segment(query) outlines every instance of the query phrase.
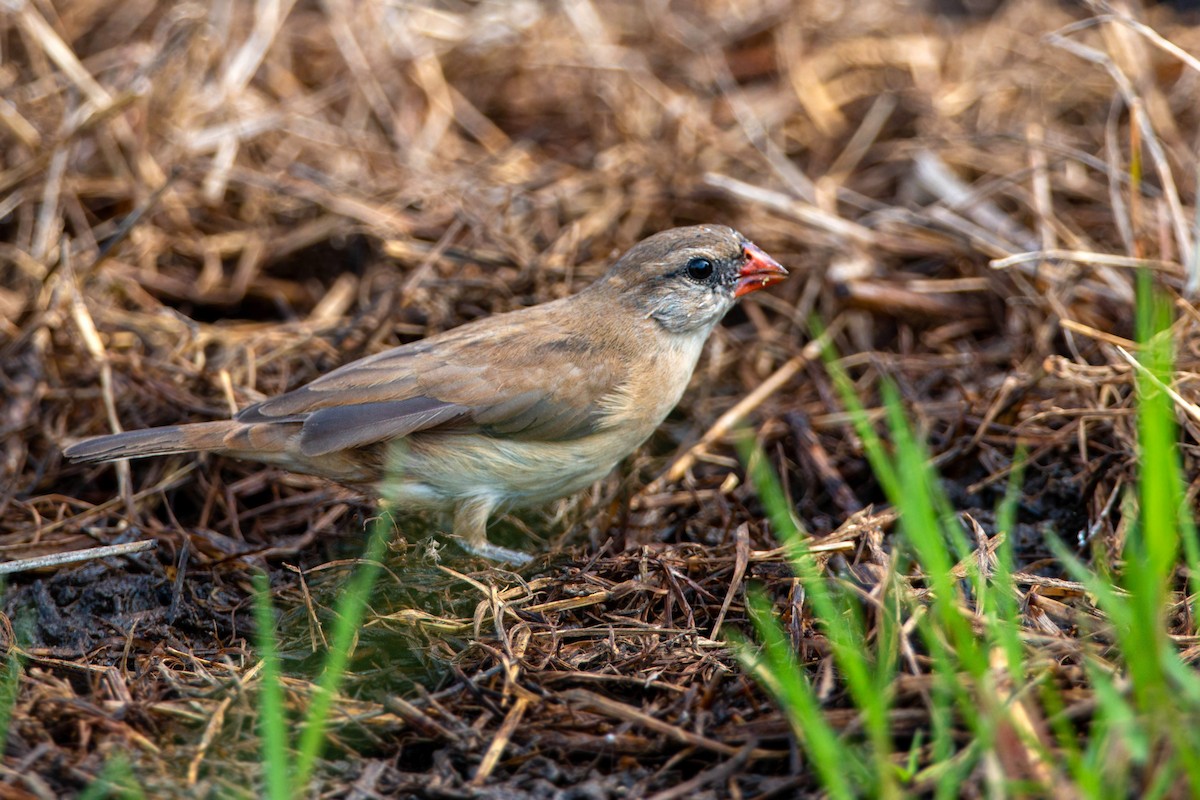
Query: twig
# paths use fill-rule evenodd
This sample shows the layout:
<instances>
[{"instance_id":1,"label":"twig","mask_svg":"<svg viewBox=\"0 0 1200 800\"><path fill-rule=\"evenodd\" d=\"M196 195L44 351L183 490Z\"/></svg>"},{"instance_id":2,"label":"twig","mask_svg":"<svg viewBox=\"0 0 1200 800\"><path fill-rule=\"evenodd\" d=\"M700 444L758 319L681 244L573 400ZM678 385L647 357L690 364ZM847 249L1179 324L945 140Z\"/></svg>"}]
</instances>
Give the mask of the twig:
<instances>
[{"instance_id":1,"label":"twig","mask_svg":"<svg viewBox=\"0 0 1200 800\"><path fill-rule=\"evenodd\" d=\"M77 279L72 268L70 257L71 249L69 240L64 238L60 253L64 270L64 279L69 292L70 311L88 352L99 365L103 403L112 433L119 433L123 430L117 412L111 361L90 313L77 285ZM120 494L124 501L128 515L132 518L137 514L133 498L131 473L128 460L120 460L115 464Z\"/></svg>"},{"instance_id":2,"label":"twig","mask_svg":"<svg viewBox=\"0 0 1200 800\"><path fill-rule=\"evenodd\" d=\"M583 689L570 689L561 693L560 698L564 701L591 709L595 712L629 722L667 736L680 743L732 756L741 755L743 750L688 731L678 726L665 722L629 705L613 700ZM790 755L790 751L776 751L754 748L745 756L749 760L786 758Z\"/></svg>"},{"instance_id":3,"label":"twig","mask_svg":"<svg viewBox=\"0 0 1200 800\"><path fill-rule=\"evenodd\" d=\"M717 640L723 623L729 609L741 586L749 561L750 552L749 541L749 523L744 523L737 528L735 535L735 557L733 574L729 582L729 587L709 638L713 640Z\"/></svg>"},{"instance_id":4,"label":"twig","mask_svg":"<svg viewBox=\"0 0 1200 800\"><path fill-rule=\"evenodd\" d=\"M813 205L776 191L760 187L722 174L708 173L702 178L705 184L733 197L757 203L838 238L865 245L874 245L879 237L869 228L826 212Z\"/></svg>"},{"instance_id":5,"label":"twig","mask_svg":"<svg viewBox=\"0 0 1200 800\"><path fill-rule=\"evenodd\" d=\"M1111 6L1109 2L1091 0L1088 5L1094 5L1103 10L1106 14L1097 17L1097 21L1114 21L1124 25L1144 37L1157 47L1174 56L1186 65L1195 71L1200 72L1200 60L1178 46L1163 37L1152 28L1134 19Z\"/></svg>"},{"instance_id":6,"label":"twig","mask_svg":"<svg viewBox=\"0 0 1200 800\"><path fill-rule=\"evenodd\" d=\"M516 699L492 741L470 783L474 786L482 786L495 768L530 703L530 699L525 696L521 696Z\"/></svg>"},{"instance_id":7,"label":"twig","mask_svg":"<svg viewBox=\"0 0 1200 800\"><path fill-rule=\"evenodd\" d=\"M131 554L153 549L158 543L154 540L146 540L136 542L98 547L43 556L33 557L0 563L0 574L10 574L48 567L93 560L114 556Z\"/></svg>"},{"instance_id":8,"label":"twig","mask_svg":"<svg viewBox=\"0 0 1200 800\"><path fill-rule=\"evenodd\" d=\"M674 800L689 796L710 785L718 785L727 778L737 773L749 758L750 754L754 751L754 744L746 745L738 754L728 760L698 774L694 777L686 781L652 796L649 800Z\"/></svg>"},{"instance_id":9,"label":"twig","mask_svg":"<svg viewBox=\"0 0 1200 800\"><path fill-rule=\"evenodd\" d=\"M697 458L712 444L726 435L752 411L762 404L768 397L781 388L809 363L817 357L826 344L840 329L839 317L820 337L809 342L798 355L788 361L750 393L721 416L701 438L698 442L672 464L668 470L644 489L642 494L653 494L661 490L665 484L680 480L694 464Z\"/></svg>"},{"instance_id":10,"label":"twig","mask_svg":"<svg viewBox=\"0 0 1200 800\"><path fill-rule=\"evenodd\" d=\"M1122 256L1114 254L1074 250L1048 249L1019 253L1003 258L994 259L989 262L989 267L995 270L1002 270L1016 265L1049 260L1068 261L1075 263L1131 268L1145 268L1177 275L1183 275L1184 267L1178 262Z\"/></svg>"},{"instance_id":11,"label":"twig","mask_svg":"<svg viewBox=\"0 0 1200 800\"><path fill-rule=\"evenodd\" d=\"M929 150L923 150L915 154L913 174L915 180L947 207L968 217L981 228L1027 249L1035 249L1038 243L1031 233L998 207L992 200L960 179L937 154Z\"/></svg>"},{"instance_id":12,"label":"twig","mask_svg":"<svg viewBox=\"0 0 1200 800\"><path fill-rule=\"evenodd\" d=\"M1156 375L1135 358L1124 348L1119 346L1115 348L1121 356L1125 360L1136 370L1141 373L1159 389L1169 396L1185 413L1195 421L1200 422L1200 407L1184 398L1174 389L1166 384Z\"/></svg>"},{"instance_id":13,"label":"twig","mask_svg":"<svg viewBox=\"0 0 1200 800\"><path fill-rule=\"evenodd\" d=\"M1144 112L1142 98L1137 94L1131 81L1108 54L1081 44L1058 34L1051 34L1046 37L1048 42L1090 62L1104 67L1116 85L1130 112L1131 124L1138 128L1158 175L1171 216L1176 243L1184 263L1192 265L1193 244L1190 229L1165 150L1158 138L1148 115ZM1192 296L1200 287L1200 273L1194 272L1188 276L1186 294Z\"/></svg>"}]
</instances>

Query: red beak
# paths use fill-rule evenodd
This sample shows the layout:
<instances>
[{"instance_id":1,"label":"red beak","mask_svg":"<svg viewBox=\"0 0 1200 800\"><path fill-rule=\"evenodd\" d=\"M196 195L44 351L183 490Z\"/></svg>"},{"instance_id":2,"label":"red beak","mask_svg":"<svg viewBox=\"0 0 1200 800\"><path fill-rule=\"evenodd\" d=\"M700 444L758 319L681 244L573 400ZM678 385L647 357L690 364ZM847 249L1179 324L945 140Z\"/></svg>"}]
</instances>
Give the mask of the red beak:
<instances>
[{"instance_id":1,"label":"red beak","mask_svg":"<svg viewBox=\"0 0 1200 800\"><path fill-rule=\"evenodd\" d=\"M781 281L787 277L788 273L782 266L754 244L746 243L742 249L747 260L739 273L739 278L735 290L735 297L739 297L765 287L772 283Z\"/></svg>"}]
</instances>

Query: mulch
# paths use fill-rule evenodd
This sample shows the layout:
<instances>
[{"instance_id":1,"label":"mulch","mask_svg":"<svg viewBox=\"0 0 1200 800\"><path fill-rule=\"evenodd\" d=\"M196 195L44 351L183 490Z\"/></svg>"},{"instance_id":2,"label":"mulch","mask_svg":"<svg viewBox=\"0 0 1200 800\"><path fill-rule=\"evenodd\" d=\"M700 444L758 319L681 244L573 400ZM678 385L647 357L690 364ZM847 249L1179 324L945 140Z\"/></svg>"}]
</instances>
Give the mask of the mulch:
<instances>
[{"instance_id":1,"label":"mulch","mask_svg":"<svg viewBox=\"0 0 1200 800\"><path fill-rule=\"evenodd\" d=\"M0 552L7 561L149 540L154 550L9 575L0 633L24 666L0 771L3 797L58 797L80 792L120 753L149 797L242 794L261 780L251 578L260 569L271 575L290 708L303 709L314 690L333 606L379 513L372 499L316 479L222 458L168 457L116 467L65 464L60 449L74 438L114 430L220 418L355 358L477 318L568 295L601 274L614 255L654 230L706 221L733 224L789 268L793 278L742 303L714 335L687 396L658 433L611 476L581 496L500 519L493 538L537 554L519 573L462 555L435 516L400 515L317 774L320 797L768 798L816 795L819 789L783 716L727 649L729 631L748 632L745 587L757 584L773 599L836 729L854 737L860 723L733 445L748 428L776 471L828 574L867 597L891 575L892 514L811 339L816 316L873 414L883 379L893 380L986 559L1016 453L1027 453L1015 540L1028 646L1055 669L1077 720L1089 713L1081 654L1098 656L1091 598L1061 572L1044 541L1053 533L1087 559L1118 555L1129 520L1119 498L1136 474L1133 335L1135 265L1146 265L1178 303L1176 382L1186 399L1200 366L1199 314L1190 297L1198 69L1162 44L1200 54L1200 29L1188 12L1152 5L1131 18L1126 3L778 3L486 2L181 4L11 2L0 17ZM895 688L893 732L902 751L929 719L929 664L915 658ZM1186 476L1196 486L1197 407L1179 404ZM976 774L963 796L984 791Z\"/></svg>"}]
</instances>

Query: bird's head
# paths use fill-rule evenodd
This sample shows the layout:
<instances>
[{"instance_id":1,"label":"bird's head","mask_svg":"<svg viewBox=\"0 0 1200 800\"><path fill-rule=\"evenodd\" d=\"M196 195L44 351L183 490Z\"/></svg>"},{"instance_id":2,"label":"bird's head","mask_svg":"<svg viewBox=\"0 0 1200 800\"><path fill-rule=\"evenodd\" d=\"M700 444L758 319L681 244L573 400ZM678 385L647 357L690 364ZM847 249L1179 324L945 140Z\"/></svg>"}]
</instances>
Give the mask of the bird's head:
<instances>
[{"instance_id":1,"label":"bird's head","mask_svg":"<svg viewBox=\"0 0 1200 800\"><path fill-rule=\"evenodd\" d=\"M788 275L784 268L734 229L718 225L699 225L672 229L650 236L629 249L614 265L597 286L616 293L623 304L630 305L641 316L655 320L666 330L676 334L708 333L741 296L782 280Z\"/></svg>"}]
</instances>

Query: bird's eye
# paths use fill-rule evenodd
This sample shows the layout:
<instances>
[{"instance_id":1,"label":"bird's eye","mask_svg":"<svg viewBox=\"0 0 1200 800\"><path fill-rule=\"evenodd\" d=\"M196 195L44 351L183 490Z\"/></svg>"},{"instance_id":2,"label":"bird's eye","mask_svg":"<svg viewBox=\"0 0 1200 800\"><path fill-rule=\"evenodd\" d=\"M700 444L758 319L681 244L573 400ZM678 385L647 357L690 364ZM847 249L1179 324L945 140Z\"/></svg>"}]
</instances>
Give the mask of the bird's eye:
<instances>
[{"instance_id":1,"label":"bird's eye","mask_svg":"<svg viewBox=\"0 0 1200 800\"><path fill-rule=\"evenodd\" d=\"M714 269L713 263L708 259L700 257L696 257L689 260L686 265L685 269L687 277L692 280L698 282L703 282L708 280L713 273Z\"/></svg>"}]
</instances>

